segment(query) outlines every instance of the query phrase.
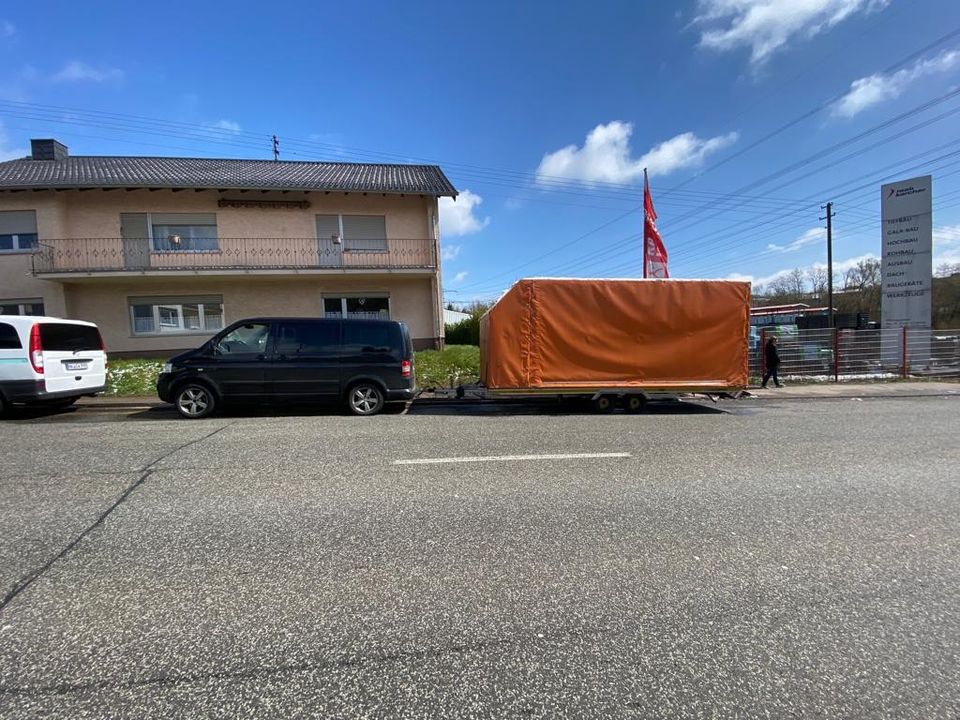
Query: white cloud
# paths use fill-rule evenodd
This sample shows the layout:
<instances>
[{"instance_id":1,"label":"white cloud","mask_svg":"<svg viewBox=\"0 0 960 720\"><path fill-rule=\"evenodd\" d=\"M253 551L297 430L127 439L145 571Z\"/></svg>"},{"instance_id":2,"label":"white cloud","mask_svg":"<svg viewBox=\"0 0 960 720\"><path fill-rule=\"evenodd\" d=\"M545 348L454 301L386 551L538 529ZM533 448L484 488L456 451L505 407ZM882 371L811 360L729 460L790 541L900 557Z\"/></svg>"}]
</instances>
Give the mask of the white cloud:
<instances>
[{"instance_id":1,"label":"white cloud","mask_svg":"<svg viewBox=\"0 0 960 720\"><path fill-rule=\"evenodd\" d=\"M806 231L794 240L786 245L768 244L767 250L773 252L778 252L789 253L810 245L819 244L825 242L825 229L821 227L816 227Z\"/></svg>"},{"instance_id":2,"label":"white cloud","mask_svg":"<svg viewBox=\"0 0 960 720\"><path fill-rule=\"evenodd\" d=\"M466 189L461 192L456 200L448 197L439 198L439 209L442 232L447 235L458 236L474 233L484 229L490 222L489 217L481 218L474 213L483 201L482 197Z\"/></svg>"},{"instance_id":3,"label":"white cloud","mask_svg":"<svg viewBox=\"0 0 960 720\"><path fill-rule=\"evenodd\" d=\"M630 143L633 127L631 123L615 121L598 125L587 135L583 146L570 145L544 156L537 170L537 181L547 186L555 178L573 179L588 182L628 182L641 176L646 166L650 175L665 175L677 170L701 164L706 156L734 143L739 135L735 132L707 139L700 138L691 132L682 133L653 147L638 158L633 158Z\"/></svg>"},{"instance_id":4,"label":"white cloud","mask_svg":"<svg viewBox=\"0 0 960 720\"><path fill-rule=\"evenodd\" d=\"M702 27L700 46L725 51L748 46L751 51L750 61L755 66L761 65L775 52L783 48L796 37L808 38L831 28L854 14L884 9L891 0L699 0L698 13L693 22Z\"/></svg>"},{"instance_id":5,"label":"white cloud","mask_svg":"<svg viewBox=\"0 0 960 720\"><path fill-rule=\"evenodd\" d=\"M51 78L55 82L88 82L101 83L109 81L122 80L124 73L120 69L107 67L97 68L83 62L74 60L69 62Z\"/></svg>"},{"instance_id":6,"label":"white cloud","mask_svg":"<svg viewBox=\"0 0 960 720\"><path fill-rule=\"evenodd\" d=\"M919 61L908 67L891 74L876 74L853 81L847 94L834 104L833 115L849 118L874 105L896 98L906 90L912 82L926 75L948 72L960 66L960 50L943 51L935 57Z\"/></svg>"},{"instance_id":7,"label":"white cloud","mask_svg":"<svg viewBox=\"0 0 960 720\"><path fill-rule=\"evenodd\" d=\"M233 134L239 134L242 129L238 122L222 119L213 124L213 127L222 130L224 130Z\"/></svg>"},{"instance_id":8,"label":"white cloud","mask_svg":"<svg viewBox=\"0 0 960 720\"><path fill-rule=\"evenodd\" d=\"M933 229L933 253L932 266L935 271L940 265L960 263L960 224L939 226ZM772 282L793 272L794 268L790 267L762 276L736 272L728 274L724 279L747 281L752 282L754 286L767 286ZM833 262L834 275L842 275L862 261L869 259L880 260L878 256L872 253ZM826 268L826 263L819 261L799 268L805 273L812 268ZM824 229L815 228L803 234L794 243L807 236L812 236L813 230L817 230L820 235L817 239L823 239Z\"/></svg>"},{"instance_id":9,"label":"white cloud","mask_svg":"<svg viewBox=\"0 0 960 720\"><path fill-rule=\"evenodd\" d=\"M31 153L25 148L21 148L11 147L8 136L3 126L2 120L0 122L0 162L15 159L19 159L27 156Z\"/></svg>"},{"instance_id":10,"label":"white cloud","mask_svg":"<svg viewBox=\"0 0 960 720\"><path fill-rule=\"evenodd\" d=\"M9 38L13 37L16 33L16 28L11 22L4 20L0 20L0 38Z\"/></svg>"},{"instance_id":11,"label":"white cloud","mask_svg":"<svg viewBox=\"0 0 960 720\"><path fill-rule=\"evenodd\" d=\"M934 247L942 247L947 245L960 244L960 225L951 225L949 226L941 226L934 228L932 234Z\"/></svg>"},{"instance_id":12,"label":"white cloud","mask_svg":"<svg viewBox=\"0 0 960 720\"><path fill-rule=\"evenodd\" d=\"M795 268L791 267L780 270L764 276L756 276L751 274L733 273L727 275L725 279L747 281L752 282L753 286L766 286L776 280L791 274ZM835 275L841 275L861 262L868 259L880 259L872 253L862 255L834 262L833 269ZM799 268L805 273L812 268L825 268L825 263L817 262Z\"/></svg>"},{"instance_id":13,"label":"white cloud","mask_svg":"<svg viewBox=\"0 0 960 720\"><path fill-rule=\"evenodd\" d=\"M469 273L465 271L461 271L456 274L451 282L459 283L466 279Z\"/></svg>"},{"instance_id":14,"label":"white cloud","mask_svg":"<svg viewBox=\"0 0 960 720\"><path fill-rule=\"evenodd\" d=\"M960 264L960 225L950 225L933 228L933 265L934 269L944 264Z\"/></svg>"},{"instance_id":15,"label":"white cloud","mask_svg":"<svg viewBox=\"0 0 960 720\"><path fill-rule=\"evenodd\" d=\"M442 261L454 261L458 256L462 248L458 245L447 245L445 244L442 249Z\"/></svg>"}]
</instances>

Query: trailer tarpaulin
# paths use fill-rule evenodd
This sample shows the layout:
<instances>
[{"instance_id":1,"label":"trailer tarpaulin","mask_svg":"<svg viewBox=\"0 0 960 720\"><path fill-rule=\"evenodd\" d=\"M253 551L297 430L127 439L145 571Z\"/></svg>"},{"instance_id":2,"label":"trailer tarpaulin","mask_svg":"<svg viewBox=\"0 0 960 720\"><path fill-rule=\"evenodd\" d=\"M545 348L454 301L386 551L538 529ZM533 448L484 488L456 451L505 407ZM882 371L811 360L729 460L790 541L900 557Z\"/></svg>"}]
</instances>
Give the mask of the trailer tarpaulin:
<instances>
[{"instance_id":1,"label":"trailer tarpaulin","mask_svg":"<svg viewBox=\"0 0 960 720\"><path fill-rule=\"evenodd\" d=\"M618 388L716 390L743 388L747 386L750 286L747 282L708 280L592 280L535 278L518 281L481 319L481 381L490 389Z\"/></svg>"}]
</instances>

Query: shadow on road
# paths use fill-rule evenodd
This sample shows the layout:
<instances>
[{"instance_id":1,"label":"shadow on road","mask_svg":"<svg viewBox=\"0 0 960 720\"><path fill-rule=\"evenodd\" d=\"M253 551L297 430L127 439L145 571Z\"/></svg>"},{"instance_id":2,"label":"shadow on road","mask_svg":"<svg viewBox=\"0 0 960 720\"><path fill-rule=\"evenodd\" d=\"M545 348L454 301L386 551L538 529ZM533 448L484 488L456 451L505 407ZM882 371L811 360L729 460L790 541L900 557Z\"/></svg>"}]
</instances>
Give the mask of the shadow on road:
<instances>
[{"instance_id":1,"label":"shadow on road","mask_svg":"<svg viewBox=\"0 0 960 720\"><path fill-rule=\"evenodd\" d=\"M568 398L561 402L552 399L439 401L427 400L415 401L408 404L391 404L384 409L383 416L402 415L483 417L488 416L600 416L588 402ZM15 423L87 423L128 421L168 421L181 419L171 404L146 408L88 404L64 409L42 408L13 408L2 420ZM338 405L283 405L279 406L247 405L222 408L214 417L226 418L351 417L348 413ZM677 415L722 414L732 409L698 402L665 401L648 403L638 415ZM620 416L629 415L625 411L618 409L606 414Z\"/></svg>"}]
</instances>

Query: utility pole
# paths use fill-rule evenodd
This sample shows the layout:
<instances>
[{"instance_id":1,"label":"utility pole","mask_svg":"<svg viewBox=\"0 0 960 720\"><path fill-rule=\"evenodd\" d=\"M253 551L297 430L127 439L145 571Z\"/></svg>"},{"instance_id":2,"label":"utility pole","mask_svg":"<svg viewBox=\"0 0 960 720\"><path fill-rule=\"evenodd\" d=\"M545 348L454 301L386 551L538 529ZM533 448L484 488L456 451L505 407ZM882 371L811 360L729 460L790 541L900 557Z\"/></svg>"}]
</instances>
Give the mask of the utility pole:
<instances>
[{"instance_id":1,"label":"utility pole","mask_svg":"<svg viewBox=\"0 0 960 720\"><path fill-rule=\"evenodd\" d=\"M826 220L827 240L827 263L828 281L827 285L828 293L828 328L834 328L833 287L832 241L832 218L834 214L832 211L833 202L828 202L825 206L826 214L825 218L821 216L820 220Z\"/></svg>"},{"instance_id":2,"label":"utility pole","mask_svg":"<svg viewBox=\"0 0 960 720\"><path fill-rule=\"evenodd\" d=\"M274 161L278 161L280 153L279 146L279 141L276 135L272 135L272 139L273 153L274 157Z\"/></svg>"}]
</instances>

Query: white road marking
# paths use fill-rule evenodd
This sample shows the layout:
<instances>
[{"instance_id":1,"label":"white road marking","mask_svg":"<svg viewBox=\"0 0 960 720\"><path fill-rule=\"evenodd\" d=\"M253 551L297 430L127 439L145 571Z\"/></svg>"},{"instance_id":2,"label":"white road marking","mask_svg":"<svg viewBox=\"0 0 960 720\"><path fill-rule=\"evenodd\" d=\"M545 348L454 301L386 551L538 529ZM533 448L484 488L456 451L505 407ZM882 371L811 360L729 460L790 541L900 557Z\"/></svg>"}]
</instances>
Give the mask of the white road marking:
<instances>
[{"instance_id":1,"label":"white road marking","mask_svg":"<svg viewBox=\"0 0 960 720\"><path fill-rule=\"evenodd\" d=\"M412 465L458 463L496 462L505 461L532 461L604 458L631 458L631 453L622 452L620 453L592 453L558 454L514 455L492 456L474 456L458 457L411 459L394 460L392 465Z\"/></svg>"}]
</instances>

